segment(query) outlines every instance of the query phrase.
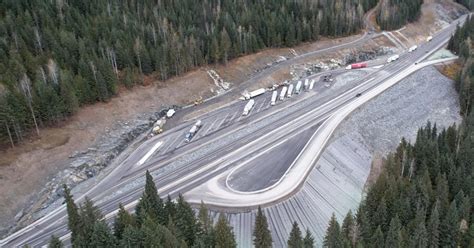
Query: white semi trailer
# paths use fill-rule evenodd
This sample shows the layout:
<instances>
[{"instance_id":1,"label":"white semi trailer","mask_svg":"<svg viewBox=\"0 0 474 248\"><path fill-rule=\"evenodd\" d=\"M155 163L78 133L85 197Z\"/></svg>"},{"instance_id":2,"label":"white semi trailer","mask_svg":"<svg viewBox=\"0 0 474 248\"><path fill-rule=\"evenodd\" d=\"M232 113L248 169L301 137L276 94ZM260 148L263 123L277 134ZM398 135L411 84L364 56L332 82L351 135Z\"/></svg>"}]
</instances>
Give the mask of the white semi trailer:
<instances>
[{"instance_id":1,"label":"white semi trailer","mask_svg":"<svg viewBox=\"0 0 474 248\"><path fill-rule=\"evenodd\" d=\"M299 80L296 86L295 91L296 94L300 94L301 89L302 85L302 82L300 81Z\"/></svg>"},{"instance_id":2,"label":"white semi trailer","mask_svg":"<svg viewBox=\"0 0 474 248\"><path fill-rule=\"evenodd\" d=\"M281 91L280 94L280 99L282 102L285 98L285 94L286 96L287 90L288 88L285 86L284 86Z\"/></svg>"},{"instance_id":3,"label":"white semi trailer","mask_svg":"<svg viewBox=\"0 0 474 248\"><path fill-rule=\"evenodd\" d=\"M293 84L290 84L288 89L287 96L289 98L291 98L293 91L294 87Z\"/></svg>"},{"instance_id":4,"label":"white semi trailer","mask_svg":"<svg viewBox=\"0 0 474 248\"><path fill-rule=\"evenodd\" d=\"M274 90L272 94L271 103L272 106L276 104L277 99L278 95L278 91L276 90Z\"/></svg>"},{"instance_id":5,"label":"white semi trailer","mask_svg":"<svg viewBox=\"0 0 474 248\"><path fill-rule=\"evenodd\" d=\"M252 99L250 99L246 105L245 104L244 110L242 114L244 116L248 115L251 110L253 107L255 103L256 102Z\"/></svg>"}]
</instances>

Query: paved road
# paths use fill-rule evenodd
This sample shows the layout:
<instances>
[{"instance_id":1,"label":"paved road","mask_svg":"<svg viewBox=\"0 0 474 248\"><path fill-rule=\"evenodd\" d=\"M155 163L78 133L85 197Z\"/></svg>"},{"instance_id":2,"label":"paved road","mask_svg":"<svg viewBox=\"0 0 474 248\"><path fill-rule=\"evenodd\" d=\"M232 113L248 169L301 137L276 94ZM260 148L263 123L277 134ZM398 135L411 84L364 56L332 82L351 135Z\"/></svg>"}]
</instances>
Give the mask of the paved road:
<instances>
[{"instance_id":1,"label":"paved road","mask_svg":"<svg viewBox=\"0 0 474 248\"><path fill-rule=\"evenodd\" d=\"M143 187L143 173L145 169L151 170L161 195L170 194L173 198L180 192L186 192L223 173L239 166L243 162L250 162L279 142L288 138L286 134L302 132L322 123L336 111L351 103L355 98L355 93L368 91L393 75L411 66L416 61L445 41L455 28L450 27L439 34L429 43L422 46L414 53L402 55L399 60L365 76L354 84L332 90L319 83L312 92L306 92L281 102L271 108L269 101L271 92L256 98L256 105L248 116L240 116L245 102L238 102L200 117L204 125L190 144L184 143L184 135L193 123L189 121L177 125L163 134L145 142L102 181L85 194L93 199L107 217L112 218L120 202L132 208L141 194ZM36 222L1 241L1 247L13 247L27 244L38 246L46 244L52 233L67 239L67 224L64 205ZM360 40L325 50L338 49L356 45L371 38L364 34ZM284 61L279 67L295 61ZM84 196L76 198L79 203ZM325 51L315 51L312 55ZM157 151L150 152L155 146ZM276 179L269 177L269 182ZM301 55L303 57L311 55Z\"/></svg>"}]
</instances>

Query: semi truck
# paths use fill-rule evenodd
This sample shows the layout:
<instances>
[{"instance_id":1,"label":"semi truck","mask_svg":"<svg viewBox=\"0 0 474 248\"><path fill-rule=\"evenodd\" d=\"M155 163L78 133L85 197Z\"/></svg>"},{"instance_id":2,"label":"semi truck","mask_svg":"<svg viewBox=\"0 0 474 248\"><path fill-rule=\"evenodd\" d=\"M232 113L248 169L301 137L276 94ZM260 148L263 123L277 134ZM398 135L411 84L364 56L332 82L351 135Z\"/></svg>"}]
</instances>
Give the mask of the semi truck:
<instances>
[{"instance_id":1,"label":"semi truck","mask_svg":"<svg viewBox=\"0 0 474 248\"><path fill-rule=\"evenodd\" d=\"M272 94L271 102L271 106L275 105L277 100L278 95L278 91L276 90L274 90Z\"/></svg>"},{"instance_id":2,"label":"semi truck","mask_svg":"<svg viewBox=\"0 0 474 248\"><path fill-rule=\"evenodd\" d=\"M246 105L245 104L244 110L242 114L243 116L247 116L253 107L255 102L253 99L250 99Z\"/></svg>"},{"instance_id":3,"label":"semi truck","mask_svg":"<svg viewBox=\"0 0 474 248\"><path fill-rule=\"evenodd\" d=\"M245 92L243 95L246 101L247 100L248 100L257 96L265 93L265 88L261 88L250 92Z\"/></svg>"},{"instance_id":4,"label":"semi truck","mask_svg":"<svg viewBox=\"0 0 474 248\"><path fill-rule=\"evenodd\" d=\"M287 89L289 89L285 86L284 86L281 91L280 94L280 101L283 101L287 92Z\"/></svg>"},{"instance_id":5,"label":"semi truck","mask_svg":"<svg viewBox=\"0 0 474 248\"><path fill-rule=\"evenodd\" d=\"M309 80L307 79L305 79L304 86L305 91L309 91Z\"/></svg>"},{"instance_id":6,"label":"semi truck","mask_svg":"<svg viewBox=\"0 0 474 248\"><path fill-rule=\"evenodd\" d=\"M191 128L188 132L185 137L185 140L188 144L199 130L202 126L201 120L198 120Z\"/></svg>"},{"instance_id":7,"label":"semi truck","mask_svg":"<svg viewBox=\"0 0 474 248\"><path fill-rule=\"evenodd\" d=\"M288 98L291 98L293 91L294 87L293 84L290 84L288 88L287 95Z\"/></svg>"},{"instance_id":8,"label":"semi truck","mask_svg":"<svg viewBox=\"0 0 474 248\"><path fill-rule=\"evenodd\" d=\"M302 82L300 81L298 81L297 85L296 83L295 92L296 94L300 94L301 89L302 85Z\"/></svg>"},{"instance_id":9,"label":"semi truck","mask_svg":"<svg viewBox=\"0 0 474 248\"><path fill-rule=\"evenodd\" d=\"M363 63L355 63L347 66L346 69L356 69L365 68L367 67L367 63L365 62L361 62Z\"/></svg>"}]
</instances>

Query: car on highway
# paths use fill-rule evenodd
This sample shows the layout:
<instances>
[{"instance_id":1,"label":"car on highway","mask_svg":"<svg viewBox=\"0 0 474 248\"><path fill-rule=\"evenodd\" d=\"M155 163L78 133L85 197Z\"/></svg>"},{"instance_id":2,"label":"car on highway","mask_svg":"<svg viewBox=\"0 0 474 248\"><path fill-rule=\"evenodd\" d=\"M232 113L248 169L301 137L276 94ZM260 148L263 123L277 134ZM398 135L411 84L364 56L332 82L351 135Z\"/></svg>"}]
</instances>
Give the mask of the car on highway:
<instances>
[{"instance_id":1,"label":"car on highway","mask_svg":"<svg viewBox=\"0 0 474 248\"><path fill-rule=\"evenodd\" d=\"M360 97L362 94L363 93L358 93L357 92L356 97Z\"/></svg>"}]
</instances>

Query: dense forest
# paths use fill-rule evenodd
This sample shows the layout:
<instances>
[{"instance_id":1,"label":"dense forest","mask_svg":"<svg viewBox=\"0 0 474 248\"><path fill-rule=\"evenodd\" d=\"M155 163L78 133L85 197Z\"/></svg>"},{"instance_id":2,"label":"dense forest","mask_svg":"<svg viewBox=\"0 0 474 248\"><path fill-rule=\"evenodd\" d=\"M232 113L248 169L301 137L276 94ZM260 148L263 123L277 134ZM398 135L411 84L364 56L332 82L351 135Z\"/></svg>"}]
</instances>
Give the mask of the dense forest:
<instances>
[{"instance_id":1,"label":"dense forest","mask_svg":"<svg viewBox=\"0 0 474 248\"><path fill-rule=\"evenodd\" d=\"M342 36L357 32L363 24L362 17L365 11L374 6L376 0L325 0L303 1L284 0L266 1L240 0L212 0L206 1L184 0L144 0L100 1L88 0L52 1L2 0L0 7L0 88L0 143L10 142L12 146L23 139L31 129L39 133L39 127L55 124L73 114L80 106L98 101L106 101L117 92L117 88L123 86L130 87L142 81L144 75L151 75L162 80L184 73L198 66L213 63L225 63L230 59L270 47L293 46L302 42L318 40L320 36Z\"/></svg>"},{"instance_id":2,"label":"dense forest","mask_svg":"<svg viewBox=\"0 0 474 248\"><path fill-rule=\"evenodd\" d=\"M463 67L456 81L456 87L459 93L461 107L464 120L461 125L438 130L436 126L429 123L419 130L414 144L409 144L403 139L395 152L387 157L383 164L383 172L374 184L370 188L365 199L361 204L355 216L349 213L340 226L334 216L330 222L325 241L328 247L474 247L474 170L473 166L474 156L474 111L472 107L474 95L473 78L474 68L472 64L473 54L471 37L474 33L474 21L470 18L463 27L459 27L449 43L449 47L454 52L459 54Z\"/></svg>"},{"instance_id":3,"label":"dense forest","mask_svg":"<svg viewBox=\"0 0 474 248\"><path fill-rule=\"evenodd\" d=\"M457 2L463 5L470 10L473 10L474 8L474 0L454 0Z\"/></svg>"},{"instance_id":4,"label":"dense forest","mask_svg":"<svg viewBox=\"0 0 474 248\"><path fill-rule=\"evenodd\" d=\"M130 213L121 205L111 229L106 223L99 209L87 198L80 206L76 205L68 188L64 185L64 194L68 217L68 226L71 233L71 243L73 247L145 247L182 248L186 247L207 248L231 248L237 246L232 228L229 224L224 214L220 214L215 224L206 206L202 202L197 215L188 203L180 195L176 201L172 201L169 196L165 202L159 196L151 174L147 170L146 175L145 189L135 209L135 213ZM267 220L260 208L258 208L255 221L253 236L253 243L256 248L271 248L273 243ZM314 248L314 239L307 229L304 237L297 223L295 221L288 240L288 248ZM58 237L53 236L48 247L53 248L64 247Z\"/></svg>"},{"instance_id":5,"label":"dense forest","mask_svg":"<svg viewBox=\"0 0 474 248\"><path fill-rule=\"evenodd\" d=\"M421 6L424 0L383 0L380 6L379 12L376 19L380 27L384 30L393 30L401 27L409 22L413 22L420 16L421 12Z\"/></svg>"}]
</instances>

